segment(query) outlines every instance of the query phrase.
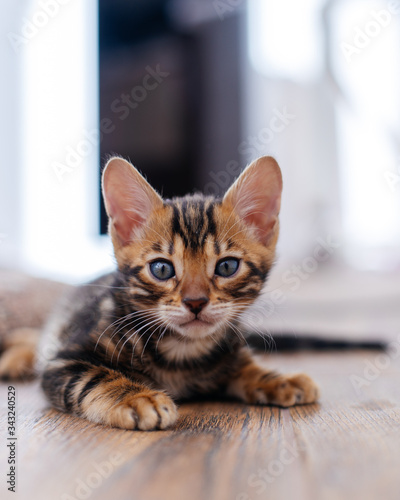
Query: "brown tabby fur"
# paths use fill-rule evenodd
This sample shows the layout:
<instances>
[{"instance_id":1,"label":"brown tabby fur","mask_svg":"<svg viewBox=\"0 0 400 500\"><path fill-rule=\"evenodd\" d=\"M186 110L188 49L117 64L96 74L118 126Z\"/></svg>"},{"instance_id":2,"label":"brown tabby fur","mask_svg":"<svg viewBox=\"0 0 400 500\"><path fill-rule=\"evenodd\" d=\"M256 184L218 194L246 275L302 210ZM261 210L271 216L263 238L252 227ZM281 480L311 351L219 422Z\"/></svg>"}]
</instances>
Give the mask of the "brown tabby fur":
<instances>
[{"instance_id":1,"label":"brown tabby fur","mask_svg":"<svg viewBox=\"0 0 400 500\"><path fill-rule=\"evenodd\" d=\"M317 401L318 389L307 375L285 376L263 370L256 365L238 327L239 316L259 296L273 262L279 229L278 217L282 182L279 167L271 157L258 159L246 169L222 200L197 194L164 201L131 165L121 158L110 159L103 175L103 189L118 270L76 290L62 302L47 325L37 357L44 391L54 407L99 423L127 429L165 429L177 420L177 401L206 394L236 397L249 404L270 404L286 406ZM175 275L161 282L150 270L150 263L160 259L173 263ZM218 276L216 268L221 259L234 258L239 261L239 269L230 277Z\"/></svg>"}]
</instances>

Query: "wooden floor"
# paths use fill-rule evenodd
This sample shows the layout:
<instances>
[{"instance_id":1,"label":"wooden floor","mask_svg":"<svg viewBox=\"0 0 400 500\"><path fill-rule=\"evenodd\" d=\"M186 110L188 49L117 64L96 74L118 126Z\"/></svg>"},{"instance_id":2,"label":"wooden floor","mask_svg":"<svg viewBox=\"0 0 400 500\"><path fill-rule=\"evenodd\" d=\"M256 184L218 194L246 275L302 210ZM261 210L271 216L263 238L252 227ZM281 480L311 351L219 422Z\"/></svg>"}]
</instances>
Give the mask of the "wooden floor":
<instances>
[{"instance_id":1,"label":"wooden floor","mask_svg":"<svg viewBox=\"0 0 400 500\"><path fill-rule=\"evenodd\" d=\"M0 385L1 419L1 472L0 497L37 500L73 499L120 500L254 500L258 499L335 500L377 499L400 500L400 356L371 352L327 353L264 356L269 366L288 372L303 370L315 377L321 388L322 395L320 404L283 409L268 407L253 407L231 402L205 402L181 405L178 426L168 431L146 432L125 431L101 427L48 409L36 383L17 384L18 440L17 494L7 493L5 472L7 468L6 413L7 384Z\"/></svg>"}]
</instances>

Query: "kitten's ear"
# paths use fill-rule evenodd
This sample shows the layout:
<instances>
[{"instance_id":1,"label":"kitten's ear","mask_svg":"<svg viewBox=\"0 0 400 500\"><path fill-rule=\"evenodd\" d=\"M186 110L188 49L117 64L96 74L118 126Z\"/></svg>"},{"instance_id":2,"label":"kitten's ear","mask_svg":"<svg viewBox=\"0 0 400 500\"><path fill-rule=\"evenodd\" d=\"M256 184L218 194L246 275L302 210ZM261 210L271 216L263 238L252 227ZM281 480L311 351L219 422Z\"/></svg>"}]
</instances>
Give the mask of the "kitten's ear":
<instances>
[{"instance_id":1,"label":"kitten's ear","mask_svg":"<svg viewBox=\"0 0 400 500\"><path fill-rule=\"evenodd\" d=\"M102 181L102 187L106 210L110 220L110 232L113 239L116 237L120 245L125 245L132 241L136 235L140 234L140 230L154 209L162 207L163 203L162 199L138 171L130 163L123 159L118 157L114 157L108 161L103 172Z\"/></svg>"},{"instance_id":2,"label":"kitten's ear","mask_svg":"<svg viewBox=\"0 0 400 500\"><path fill-rule=\"evenodd\" d=\"M279 227L278 218L280 207L282 187L282 178L281 171L276 161L271 157L265 156L256 160L245 169L224 196L223 203L231 206L239 216L242 219L253 229L258 240L266 246L274 239L276 239Z\"/></svg>"}]
</instances>

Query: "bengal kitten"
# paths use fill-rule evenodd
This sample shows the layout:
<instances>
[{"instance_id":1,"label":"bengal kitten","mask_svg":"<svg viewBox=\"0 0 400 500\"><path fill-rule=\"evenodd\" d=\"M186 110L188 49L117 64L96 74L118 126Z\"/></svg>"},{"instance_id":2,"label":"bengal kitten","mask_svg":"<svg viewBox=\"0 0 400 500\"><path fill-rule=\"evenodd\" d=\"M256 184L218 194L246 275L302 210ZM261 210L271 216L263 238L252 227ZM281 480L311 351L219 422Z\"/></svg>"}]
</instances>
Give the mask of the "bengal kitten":
<instances>
[{"instance_id":1,"label":"bengal kitten","mask_svg":"<svg viewBox=\"0 0 400 500\"><path fill-rule=\"evenodd\" d=\"M259 296L273 262L279 227L278 218L282 186L281 171L272 157L262 157L246 168L222 199L196 194L164 201L133 166L122 158L114 157L107 163L103 175L103 193L118 270L74 291L53 316L46 329L38 356L44 391L54 408L83 417L91 421L125 429L164 429L174 424L177 418L176 401L201 395L215 395L235 397L249 404L271 404L286 407L298 404L316 402L318 390L312 379L303 374L287 376L264 370L256 365L238 327L239 316Z\"/></svg>"}]
</instances>

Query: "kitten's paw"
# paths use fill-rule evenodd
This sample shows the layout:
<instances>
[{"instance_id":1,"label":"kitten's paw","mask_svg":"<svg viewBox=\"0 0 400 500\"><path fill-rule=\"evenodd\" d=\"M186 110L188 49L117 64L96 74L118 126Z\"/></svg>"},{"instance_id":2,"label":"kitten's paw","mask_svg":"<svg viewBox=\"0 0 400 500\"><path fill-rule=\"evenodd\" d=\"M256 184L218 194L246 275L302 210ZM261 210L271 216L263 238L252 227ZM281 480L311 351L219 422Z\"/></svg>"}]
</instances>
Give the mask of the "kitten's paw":
<instances>
[{"instance_id":1,"label":"kitten's paw","mask_svg":"<svg viewBox=\"0 0 400 500\"><path fill-rule=\"evenodd\" d=\"M5 350L0 357L0 380L25 380L33 378L35 374L34 367L35 351L31 346L15 345Z\"/></svg>"},{"instance_id":2,"label":"kitten's paw","mask_svg":"<svg viewBox=\"0 0 400 500\"><path fill-rule=\"evenodd\" d=\"M254 388L254 396L255 402L259 404L271 404L285 407L289 407L298 404L302 404L313 403L317 401L319 396L319 388L309 376L305 374L297 374L292 376L280 375L269 380L267 379Z\"/></svg>"},{"instance_id":3,"label":"kitten's paw","mask_svg":"<svg viewBox=\"0 0 400 500\"><path fill-rule=\"evenodd\" d=\"M143 392L136 394L128 394L121 403L112 409L111 424L112 425L126 429L137 429L147 431L158 429L165 429L171 426L176 422L178 414L176 405L170 397L162 392L149 390L150 391Z\"/></svg>"}]
</instances>

